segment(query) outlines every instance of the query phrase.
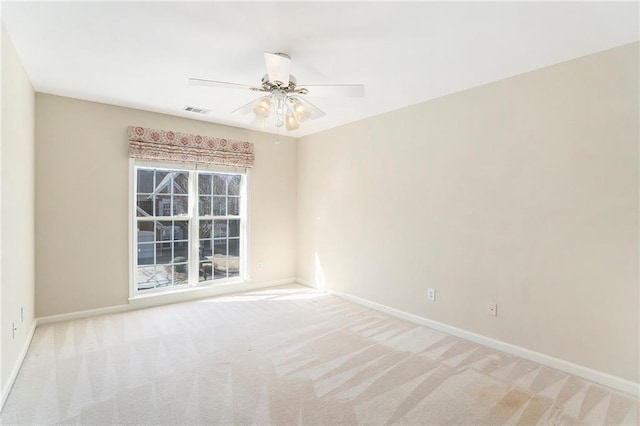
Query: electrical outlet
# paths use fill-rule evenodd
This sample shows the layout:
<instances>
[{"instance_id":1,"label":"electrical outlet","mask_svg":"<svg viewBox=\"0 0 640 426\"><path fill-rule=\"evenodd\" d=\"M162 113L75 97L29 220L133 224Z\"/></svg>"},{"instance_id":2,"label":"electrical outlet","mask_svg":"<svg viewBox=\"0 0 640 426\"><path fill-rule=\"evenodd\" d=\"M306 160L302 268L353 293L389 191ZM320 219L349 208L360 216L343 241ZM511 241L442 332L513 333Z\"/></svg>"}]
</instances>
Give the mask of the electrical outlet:
<instances>
[{"instance_id":1,"label":"electrical outlet","mask_svg":"<svg viewBox=\"0 0 640 426\"><path fill-rule=\"evenodd\" d=\"M487 308L487 314L491 316L497 316L497 304L489 304Z\"/></svg>"},{"instance_id":2,"label":"electrical outlet","mask_svg":"<svg viewBox=\"0 0 640 426\"><path fill-rule=\"evenodd\" d=\"M264 266L264 262L262 261L258 261L257 264L257 268L258 270L262 270Z\"/></svg>"},{"instance_id":3,"label":"electrical outlet","mask_svg":"<svg viewBox=\"0 0 640 426\"><path fill-rule=\"evenodd\" d=\"M427 293L427 300L431 301L435 301L436 297L436 290L432 288L428 288Z\"/></svg>"}]
</instances>

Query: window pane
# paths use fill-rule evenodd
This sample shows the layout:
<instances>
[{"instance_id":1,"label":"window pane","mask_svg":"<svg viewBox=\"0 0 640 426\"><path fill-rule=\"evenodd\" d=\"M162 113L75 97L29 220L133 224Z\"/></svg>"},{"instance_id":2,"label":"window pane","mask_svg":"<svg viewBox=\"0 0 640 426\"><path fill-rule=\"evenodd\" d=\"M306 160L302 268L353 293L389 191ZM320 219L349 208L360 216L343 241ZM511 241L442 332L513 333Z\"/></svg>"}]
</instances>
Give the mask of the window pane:
<instances>
[{"instance_id":1,"label":"window pane","mask_svg":"<svg viewBox=\"0 0 640 426\"><path fill-rule=\"evenodd\" d=\"M219 239L221 240L214 240L214 257L218 257L218 255L222 255L222 256L226 257L227 253L227 246L226 241L228 240L223 239Z\"/></svg>"},{"instance_id":2,"label":"window pane","mask_svg":"<svg viewBox=\"0 0 640 426\"><path fill-rule=\"evenodd\" d=\"M207 216L211 215L211 207L212 197L208 196L201 196L199 200L199 215L202 216Z\"/></svg>"},{"instance_id":3,"label":"window pane","mask_svg":"<svg viewBox=\"0 0 640 426\"><path fill-rule=\"evenodd\" d=\"M217 264L215 265L219 267L219 269L214 267L214 279L222 279L227 277L226 264L226 260L219 260L221 261Z\"/></svg>"},{"instance_id":4,"label":"window pane","mask_svg":"<svg viewBox=\"0 0 640 426\"><path fill-rule=\"evenodd\" d=\"M211 195L212 193L212 176L209 174L200 173L199 175L198 173L198 182L199 194L202 195Z\"/></svg>"},{"instance_id":5,"label":"window pane","mask_svg":"<svg viewBox=\"0 0 640 426\"><path fill-rule=\"evenodd\" d=\"M156 264L170 264L173 258L172 251L172 242L164 242L162 243L156 243Z\"/></svg>"},{"instance_id":6,"label":"window pane","mask_svg":"<svg viewBox=\"0 0 640 426\"><path fill-rule=\"evenodd\" d=\"M148 217L153 216L153 204L154 200L152 195L137 195L136 216L141 217Z\"/></svg>"},{"instance_id":7,"label":"window pane","mask_svg":"<svg viewBox=\"0 0 640 426\"><path fill-rule=\"evenodd\" d=\"M174 281L174 285L180 285L188 283L188 264L175 264L173 267L174 274L173 275Z\"/></svg>"},{"instance_id":8,"label":"window pane","mask_svg":"<svg viewBox=\"0 0 640 426\"><path fill-rule=\"evenodd\" d=\"M161 268L152 266L150 267L142 267L138 268L137 280L137 284L138 290L147 290L152 289L162 283L167 283L166 275L162 275Z\"/></svg>"},{"instance_id":9,"label":"window pane","mask_svg":"<svg viewBox=\"0 0 640 426\"><path fill-rule=\"evenodd\" d=\"M213 197L213 205L212 214L215 216L226 216L226 198L224 197Z\"/></svg>"},{"instance_id":10,"label":"window pane","mask_svg":"<svg viewBox=\"0 0 640 426\"><path fill-rule=\"evenodd\" d=\"M238 195L240 194L240 190L241 176L239 175L229 175L228 178L228 195Z\"/></svg>"},{"instance_id":11,"label":"window pane","mask_svg":"<svg viewBox=\"0 0 640 426\"><path fill-rule=\"evenodd\" d=\"M228 206L227 215L239 215L239 197L229 197L228 200Z\"/></svg>"},{"instance_id":12,"label":"window pane","mask_svg":"<svg viewBox=\"0 0 640 426\"><path fill-rule=\"evenodd\" d=\"M189 226L189 222L185 220L186 221L173 221L173 240L188 240L189 234L188 235Z\"/></svg>"},{"instance_id":13,"label":"window pane","mask_svg":"<svg viewBox=\"0 0 640 426\"><path fill-rule=\"evenodd\" d=\"M173 215L176 216L182 216L188 214L188 196L173 196L173 210L174 208Z\"/></svg>"},{"instance_id":14,"label":"window pane","mask_svg":"<svg viewBox=\"0 0 640 426\"><path fill-rule=\"evenodd\" d=\"M212 279L212 273L213 275L212 267L212 263L211 261L207 261L205 262L201 262L199 266L199 280L200 282L210 280Z\"/></svg>"},{"instance_id":15,"label":"window pane","mask_svg":"<svg viewBox=\"0 0 640 426\"><path fill-rule=\"evenodd\" d=\"M138 221L137 225L138 229L138 242L154 242L154 221Z\"/></svg>"},{"instance_id":16,"label":"window pane","mask_svg":"<svg viewBox=\"0 0 640 426\"><path fill-rule=\"evenodd\" d=\"M227 263L227 268L228 276L231 277L239 276L239 264L240 260L237 256L233 258L228 258Z\"/></svg>"},{"instance_id":17,"label":"window pane","mask_svg":"<svg viewBox=\"0 0 640 426\"><path fill-rule=\"evenodd\" d=\"M173 194L188 194L188 172L175 172L174 177Z\"/></svg>"},{"instance_id":18,"label":"window pane","mask_svg":"<svg viewBox=\"0 0 640 426\"><path fill-rule=\"evenodd\" d=\"M212 221L210 220L201 220L199 223L199 229L200 227L199 234L200 238L211 238L212 236L211 232L212 228Z\"/></svg>"},{"instance_id":19,"label":"window pane","mask_svg":"<svg viewBox=\"0 0 640 426\"><path fill-rule=\"evenodd\" d=\"M173 257L174 255L173 262L176 263L188 262L188 242L185 241L181 242L174 242L174 252Z\"/></svg>"},{"instance_id":20,"label":"window pane","mask_svg":"<svg viewBox=\"0 0 640 426\"><path fill-rule=\"evenodd\" d=\"M229 256L239 256L239 249L240 245L239 243L239 239L229 239L228 242L228 252Z\"/></svg>"},{"instance_id":21,"label":"window pane","mask_svg":"<svg viewBox=\"0 0 640 426\"><path fill-rule=\"evenodd\" d=\"M221 255L216 255L213 259L214 279L219 279L227 277L227 260L225 256Z\"/></svg>"},{"instance_id":22,"label":"window pane","mask_svg":"<svg viewBox=\"0 0 640 426\"><path fill-rule=\"evenodd\" d=\"M171 188L172 174L168 172L162 171L156 171L155 190L156 193L171 194Z\"/></svg>"},{"instance_id":23,"label":"window pane","mask_svg":"<svg viewBox=\"0 0 640 426\"><path fill-rule=\"evenodd\" d=\"M229 222L228 231L228 236L231 237L239 237L239 219L232 219L227 222Z\"/></svg>"},{"instance_id":24,"label":"window pane","mask_svg":"<svg viewBox=\"0 0 640 426\"><path fill-rule=\"evenodd\" d=\"M213 256L212 241L213 240L201 240L200 243L200 259L204 260L205 259L209 259Z\"/></svg>"},{"instance_id":25,"label":"window pane","mask_svg":"<svg viewBox=\"0 0 640 426\"><path fill-rule=\"evenodd\" d=\"M150 265L154 263L154 243L147 244L149 243L142 243L138 245L138 252L137 265Z\"/></svg>"},{"instance_id":26,"label":"window pane","mask_svg":"<svg viewBox=\"0 0 640 426\"><path fill-rule=\"evenodd\" d=\"M213 177L213 185L214 195L226 195L226 185L227 181L226 179L226 175L218 174L214 174Z\"/></svg>"},{"instance_id":27,"label":"window pane","mask_svg":"<svg viewBox=\"0 0 640 426\"><path fill-rule=\"evenodd\" d=\"M155 199L155 216L171 216L171 196L165 195L158 195Z\"/></svg>"},{"instance_id":28,"label":"window pane","mask_svg":"<svg viewBox=\"0 0 640 426\"><path fill-rule=\"evenodd\" d=\"M227 235L227 220L215 220L214 223L214 236L215 238L219 238L226 237Z\"/></svg>"},{"instance_id":29,"label":"window pane","mask_svg":"<svg viewBox=\"0 0 640 426\"><path fill-rule=\"evenodd\" d=\"M169 241L173 239L173 225L172 221L156 221L156 241Z\"/></svg>"},{"instance_id":30,"label":"window pane","mask_svg":"<svg viewBox=\"0 0 640 426\"><path fill-rule=\"evenodd\" d=\"M144 193L149 194L153 192L153 178L154 174L153 170L144 170L138 169L137 174L137 193Z\"/></svg>"}]
</instances>

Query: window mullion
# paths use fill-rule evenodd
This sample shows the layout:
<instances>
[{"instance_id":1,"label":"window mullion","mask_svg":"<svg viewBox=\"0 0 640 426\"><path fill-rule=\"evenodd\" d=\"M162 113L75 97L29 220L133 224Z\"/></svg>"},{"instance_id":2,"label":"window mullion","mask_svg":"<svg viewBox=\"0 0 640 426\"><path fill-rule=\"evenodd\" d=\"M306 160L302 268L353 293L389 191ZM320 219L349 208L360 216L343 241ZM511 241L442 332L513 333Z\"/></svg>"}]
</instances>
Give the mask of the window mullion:
<instances>
[{"instance_id":1,"label":"window mullion","mask_svg":"<svg viewBox=\"0 0 640 426\"><path fill-rule=\"evenodd\" d=\"M199 225L198 198L197 171L189 171L189 178L188 216L190 219L190 234L189 245L190 249L189 260L189 285L194 286L198 285L199 279L199 259L200 255L199 244Z\"/></svg>"}]
</instances>

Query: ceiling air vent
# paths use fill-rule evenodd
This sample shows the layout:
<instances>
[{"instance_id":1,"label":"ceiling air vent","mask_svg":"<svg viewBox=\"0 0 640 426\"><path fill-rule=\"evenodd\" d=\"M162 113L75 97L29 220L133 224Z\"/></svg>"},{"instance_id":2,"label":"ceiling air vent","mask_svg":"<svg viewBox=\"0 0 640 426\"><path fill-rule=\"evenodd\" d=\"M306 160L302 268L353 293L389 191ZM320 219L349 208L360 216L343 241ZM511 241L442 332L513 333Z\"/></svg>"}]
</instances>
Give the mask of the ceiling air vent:
<instances>
[{"instance_id":1,"label":"ceiling air vent","mask_svg":"<svg viewBox=\"0 0 640 426\"><path fill-rule=\"evenodd\" d=\"M186 105L188 106L184 106L183 110L194 113L199 114L207 114L211 111L209 110Z\"/></svg>"}]
</instances>

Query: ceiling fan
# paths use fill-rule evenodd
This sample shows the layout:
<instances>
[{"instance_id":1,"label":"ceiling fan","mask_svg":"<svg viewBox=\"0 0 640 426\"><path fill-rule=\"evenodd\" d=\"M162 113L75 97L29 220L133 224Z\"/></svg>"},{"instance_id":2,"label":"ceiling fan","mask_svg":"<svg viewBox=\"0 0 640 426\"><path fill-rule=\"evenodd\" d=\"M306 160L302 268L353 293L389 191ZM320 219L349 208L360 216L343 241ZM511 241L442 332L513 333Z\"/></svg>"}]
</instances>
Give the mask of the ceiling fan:
<instances>
[{"instance_id":1,"label":"ceiling fan","mask_svg":"<svg viewBox=\"0 0 640 426\"><path fill-rule=\"evenodd\" d=\"M310 85L298 86L296 78L290 74L291 59L287 54L264 52L267 72L263 77L259 86L254 86L194 78L189 79L189 85L249 90L266 94L231 112L246 114L252 112L256 115L254 123L264 127L266 120L273 115L275 127L279 128L284 125L287 130L294 130L298 128L300 123L308 119L314 119L324 116L324 112L302 97L306 95L316 97L364 97L364 86L359 84L337 85Z\"/></svg>"}]
</instances>

